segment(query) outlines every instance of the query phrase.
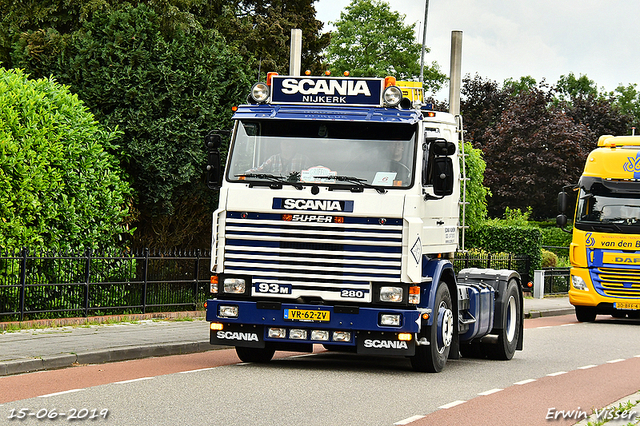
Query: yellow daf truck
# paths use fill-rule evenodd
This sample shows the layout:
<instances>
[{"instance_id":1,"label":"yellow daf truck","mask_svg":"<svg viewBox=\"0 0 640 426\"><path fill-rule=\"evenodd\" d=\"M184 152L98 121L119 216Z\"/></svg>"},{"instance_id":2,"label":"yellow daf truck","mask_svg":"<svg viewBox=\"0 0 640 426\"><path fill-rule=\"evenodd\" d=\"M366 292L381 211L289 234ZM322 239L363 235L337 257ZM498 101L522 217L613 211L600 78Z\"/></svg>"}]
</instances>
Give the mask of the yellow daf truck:
<instances>
[{"instance_id":1,"label":"yellow daf truck","mask_svg":"<svg viewBox=\"0 0 640 426\"><path fill-rule=\"evenodd\" d=\"M598 314L635 318L640 317L640 136L613 136L607 135L599 138L598 147L588 156L583 174L574 189L578 193L572 242L570 246L571 282L569 293L570 303L574 305L578 322L593 322ZM558 207L561 212L557 219L558 226L563 227L567 224L568 195L565 188L559 195Z\"/></svg>"}]
</instances>

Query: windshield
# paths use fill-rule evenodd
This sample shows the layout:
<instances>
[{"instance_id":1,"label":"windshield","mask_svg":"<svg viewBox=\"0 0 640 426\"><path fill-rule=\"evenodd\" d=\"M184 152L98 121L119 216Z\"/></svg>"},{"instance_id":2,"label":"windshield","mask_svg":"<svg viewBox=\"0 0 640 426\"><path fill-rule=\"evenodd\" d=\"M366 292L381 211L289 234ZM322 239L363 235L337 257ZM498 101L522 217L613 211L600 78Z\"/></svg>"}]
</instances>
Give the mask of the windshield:
<instances>
[{"instance_id":1,"label":"windshield","mask_svg":"<svg viewBox=\"0 0 640 426\"><path fill-rule=\"evenodd\" d=\"M577 229L598 230L592 226L606 225L611 226L614 231L627 233L638 232L640 225L640 195L635 191L631 192L616 190L615 183L599 180L592 182L583 179L587 185L580 188L577 210L576 225ZM628 187L631 183L623 182Z\"/></svg>"},{"instance_id":2,"label":"windshield","mask_svg":"<svg viewBox=\"0 0 640 426\"><path fill-rule=\"evenodd\" d=\"M337 185L359 185L366 187L406 188L412 185L415 150L415 126L406 124L342 122L264 120L247 120L238 122L235 140L231 149L227 178L232 181L267 182Z\"/></svg>"}]
</instances>

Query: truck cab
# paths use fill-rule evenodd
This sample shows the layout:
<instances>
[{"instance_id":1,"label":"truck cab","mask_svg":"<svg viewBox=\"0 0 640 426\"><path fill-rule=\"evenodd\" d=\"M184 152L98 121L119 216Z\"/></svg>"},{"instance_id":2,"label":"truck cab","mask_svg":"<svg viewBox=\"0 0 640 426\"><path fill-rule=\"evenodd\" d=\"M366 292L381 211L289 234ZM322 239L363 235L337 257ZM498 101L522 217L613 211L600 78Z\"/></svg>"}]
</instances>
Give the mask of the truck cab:
<instances>
[{"instance_id":1,"label":"truck cab","mask_svg":"<svg viewBox=\"0 0 640 426\"><path fill-rule=\"evenodd\" d=\"M574 189L577 193L577 199L572 242L570 246L571 282L569 293L570 303L575 306L577 320L582 321L594 321L597 314L609 314L615 317L640 317L640 136L613 136L607 135L599 138L598 147L589 154L582 176ZM565 227L567 220L565 213L568 207L568 194L563 190L559 195L559 208L562 213L558 218L558 226Z\"/></svg>"},{"instance_id":2,"label":"truck cab","mask_svg":"<svg viewBox=\"0 0 640 426\"><path fill-rule=\"evenodd\" d=\"M407 356L415 370L441 372L448 357L488 355L509 360L522 345L522 295L519 276L515 271L465 270L456 275L450 259L458 248L461 189L461 119L449 113L436 111L406 98L393 78L305 77L269 75L267 82L254 85L249 104L237 107L225 174L216 175L219 166L210 163L212 188L220 186L219 208L213 214L211 299L207 301L207 319L211 324L211 343L234 346L242 361L268 362L276 350L311 351L315 343L327 349L386 356ZM211 144L210 158L216 159L216 144Z\"/></svg>"}]
</instances>

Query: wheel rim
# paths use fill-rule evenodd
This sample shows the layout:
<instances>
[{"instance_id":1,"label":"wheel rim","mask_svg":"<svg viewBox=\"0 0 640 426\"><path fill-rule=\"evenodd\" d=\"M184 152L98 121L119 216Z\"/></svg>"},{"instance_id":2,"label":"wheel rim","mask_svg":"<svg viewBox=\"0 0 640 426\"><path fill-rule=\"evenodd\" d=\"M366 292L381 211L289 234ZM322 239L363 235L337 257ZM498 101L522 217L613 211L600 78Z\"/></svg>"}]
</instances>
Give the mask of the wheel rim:
<instances>
[{"instance_id":1,"label":"wheel rim","mask_svg":"<svg viewBox=\"0 0 640 426\"><path fill-rule=\"evenodd\" d=\"M439 307L438 314L438 334L437 332L438 347L437 348L439 353L443 353L446 348L451 344L453 336L453 314L451 310L447 307L446 302L442 301Z\"/></svg>"},{"instance_id":2,"label":"wheel rim","mask_svg":"<svg viewBox=\"0 0 640 426\"><path fill-rule=\"evenodd\" d=\"M517 303L515 297L511 296L508 301L506 315L506 335L507 341L511 342L514 338L516 333L517 317Z\"/></svg>"}]
</instances>

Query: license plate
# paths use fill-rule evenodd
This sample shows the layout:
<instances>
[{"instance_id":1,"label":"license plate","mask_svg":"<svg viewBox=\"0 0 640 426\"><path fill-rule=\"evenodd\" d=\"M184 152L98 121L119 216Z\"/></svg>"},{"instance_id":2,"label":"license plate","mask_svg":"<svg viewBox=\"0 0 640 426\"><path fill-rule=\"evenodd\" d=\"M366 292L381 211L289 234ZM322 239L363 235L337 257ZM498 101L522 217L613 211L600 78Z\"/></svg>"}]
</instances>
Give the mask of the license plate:
<instances>
[{"instance_id":1,"label":"license plate","mask_svg":"<svg viewBox=\"0 0 640 426\"><path fill-rule=\"evenodd\" d=\"M286 309L284 309L284 319L288 320L297 321L318 321L323 322L330 321L330 311L314 310Z\"/></svg>"},{"instance_id":2,"label":"license plate","mask_svg":"<svg viewBox=\"0 0 640 426\"><path fill-rule=\"evenodd\" d=\"M628 310L640 310L640 303L619 302L613 304L615 309Z\"/></svg>"}]
</instances>

